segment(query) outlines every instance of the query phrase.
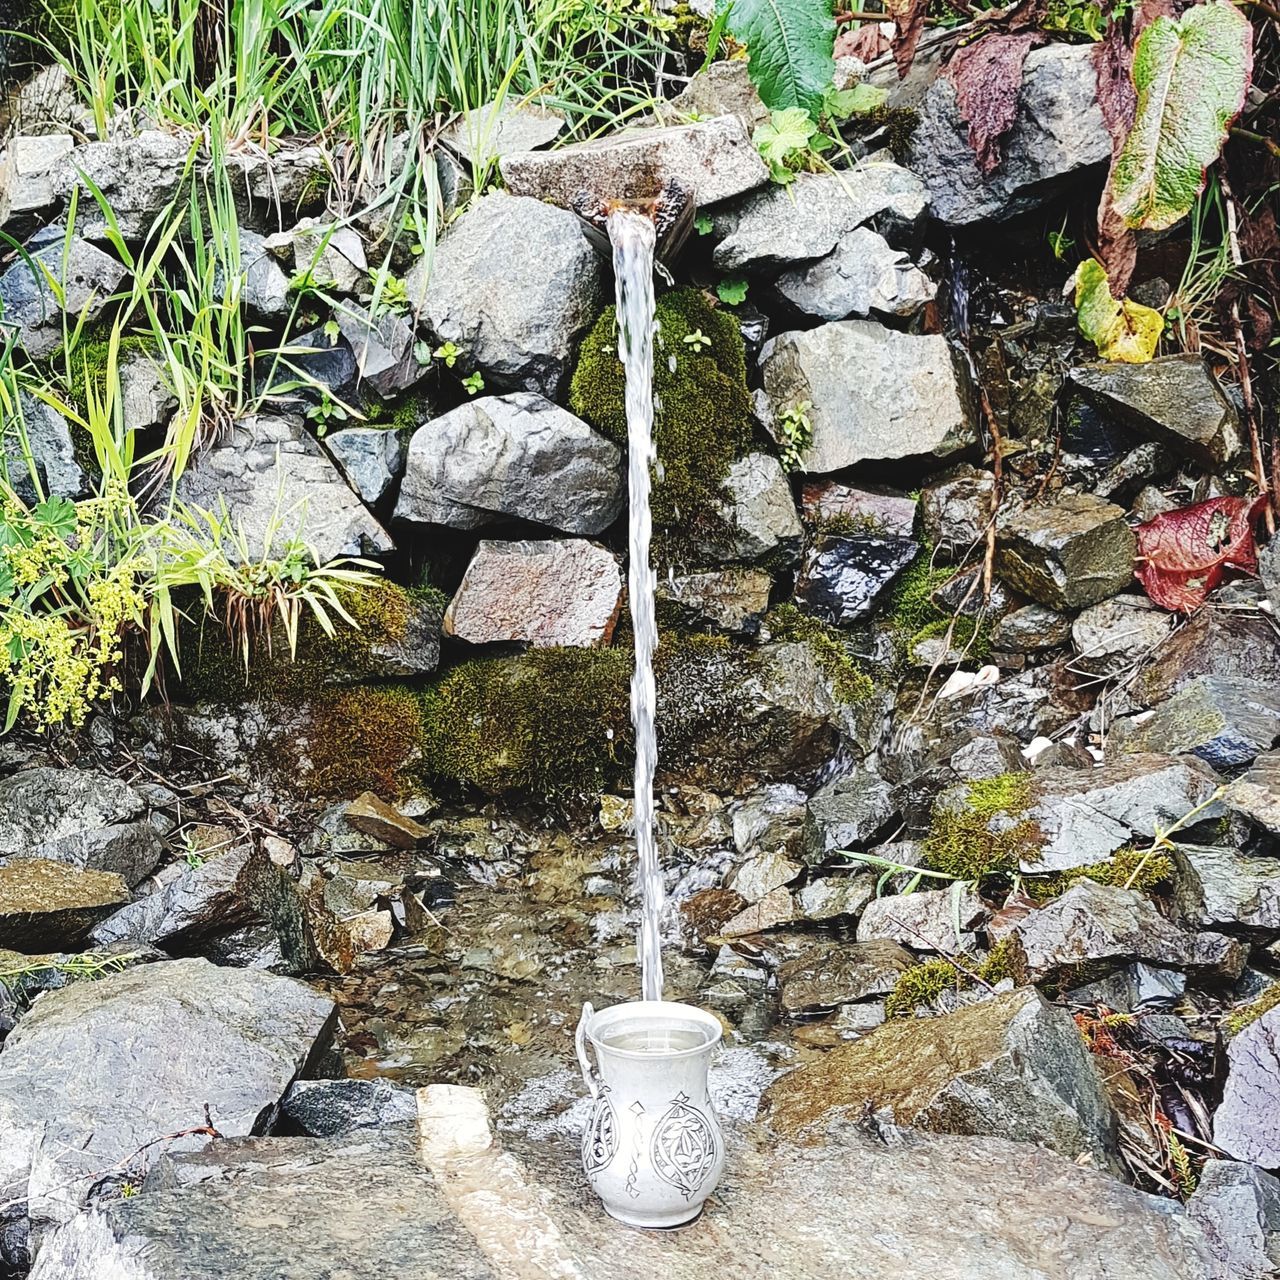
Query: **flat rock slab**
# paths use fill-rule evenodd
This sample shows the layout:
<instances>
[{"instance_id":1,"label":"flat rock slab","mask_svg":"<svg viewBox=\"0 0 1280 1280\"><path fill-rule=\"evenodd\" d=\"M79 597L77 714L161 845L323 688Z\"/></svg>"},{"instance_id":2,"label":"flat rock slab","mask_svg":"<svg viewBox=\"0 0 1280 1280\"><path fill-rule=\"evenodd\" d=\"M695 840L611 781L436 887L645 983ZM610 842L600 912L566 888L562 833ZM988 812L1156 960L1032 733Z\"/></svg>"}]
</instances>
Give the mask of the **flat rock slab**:
<instances>
[{"instance_id":1,"label":"flat rock slab","mask_svg":"<svg viewBox=\"0 0 1280 1280\"><path fill-rule=\"evenodd\" d=\"M233 530L242 531L251 557L281 554L290 540L300 538L312 549L319 564L341 557L376 555L393 550L392 538L356 496L316 440L294 418L260 415L237 421L229 440L207 451L179 480L176 493L181 502L217 513L224 501ZM224 539L223 545L231 559L238 558L235 539ZM302 503L281 495L307 495Z\"/></svg>"},{"instance_id":2,"label":"flat rock slab","mask_svg":"<svg viewBox=\"0 0 1280 1280\"><path fill-rule=\"evenodd\" d=\"M395 1138L337 1141L254 1139L164 1161L140 1195L92 1210L52 1239L30 1280L310 1280L327 1274L347 1280L654 1280L757 1280L968 1280L987 1275L1016 1280L1212 1280L1215 1274L1203 1235L1174 1202L1139 1193L1041 1148L1001 1140L898 1133L888 1145L847 1129L834 1129L814 1145L793 1146L758 1126L730 1127L726 1173L700 1220L679 1232L639 1232L609 1220L587 1188L575 1142L506 1137L500 1148L465 1109L424 1131L428 1173Z\"/></svg>"},{"instance_id":3,"label":"flat rock slab","mask_svg":"<svg viewBox=\"0 0 1280 1280\"><path fill-rule=\"evenodd\" d=\"M7 1226L29 1217L33 1245L53 1226L70 1220L93 1191L134 1181L158 1153L138 1149L155 1139L211 1123L226 1136L248 1135L269 1120L282 1095L327 1033L334 1006L330 1000L298 982L263 972L219 967L194 959L152 964L61 989L43 997L7 1039L0 1064L0 1212L0 1241ZM203 1146L208 1138L193 1135L164 1144L171 1151Z\"/></svg>"},{"instance_id":4,"label":"flat rock slab","mask_svg":"<svg viewBox=\"0 0 1280 1280\"><path fill-rule=\"evenodd\" d=\"M556 646L591 647L608 643L620 608L623 581L616 558L607 549L584 540L498 542L482 540L444 617L444 633L473 644L527 641L537 647Z\"/></svg>"},{"instance_id":5,"label":"flat rock slab","mask_svg":"<svg viewBox=\"0 0 1280 1280\"><path fill-rule=\"evenodd\" d=\"M0 947L30 953L72 949L82 942L94 924L130 900L126 880L114 872L85 870L41 858L13 858L0 867Z\"/></svg>"},{"instance_id":6,"label":"flat rock slab","mask_svg":"<svg viewBox=\"0 0 1280 1280\"><path fill-rule=\"evenodd\" d=\"M503 156L498 164L509 191L515 196L530 196L571 209L580 201L588 208L601 208L608 200L649 199L671 181L682 185L699 208L742 194L768 182L768 171L741 121L732 115L692 124L633 130L547 152L534 151Z\"/></svg>"},{"instance_id":7,"label":"flat rock slab","mask_svg":"<svg viewBox=\"0 0 1280 1280\"><path fill-rule=\"evenodd\" d=\"M1214 1116L1213 1142L1230 1156L1271 1169L1280 1168L1280 1006L1267 1011L1232 1038L1228 1046L1228 1069L1222 1102Z\"/></svg>"},{"instance_id":8,"label":"flat rock slab","mask_svg":"<svg viewBox=\"0 0 1280 1280\"><path fill-rule=\"evenodd\" d=\"M871 321L849 320L824 324L813 330L786 332L767 342L761 354L763 383L770 410L777 420L806 401L813 437L801 456L801 471L827 474L866 461L928 456L938 460L955 454L974 442L974 431L963 406L950 348L942 335L912 335L889 330Z\"/></svg>"}]
</instances>

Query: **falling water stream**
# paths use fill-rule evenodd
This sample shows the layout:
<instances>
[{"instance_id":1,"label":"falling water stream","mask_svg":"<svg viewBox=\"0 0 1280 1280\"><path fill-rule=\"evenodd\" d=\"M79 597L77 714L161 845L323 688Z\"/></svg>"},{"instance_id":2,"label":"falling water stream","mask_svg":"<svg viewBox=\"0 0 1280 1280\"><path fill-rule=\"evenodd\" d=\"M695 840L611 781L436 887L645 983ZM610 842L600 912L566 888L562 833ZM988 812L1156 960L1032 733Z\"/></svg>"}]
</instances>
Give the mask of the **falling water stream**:
<instances>
[{"instance_id":1,"label":"falling water stream","mask_svg":"<svg viewBox=\"0 0 1280 1280\"><path fill-rule=\"evenodd\" d=\"M625 369L625 403L628 428L629 516L629 601L634 633L635 663L631 687L631 712L635 738L634 831L637 846L642 909L639 943L644 1000L661 1000L664 985L659 926L665 898L655 830L654 782L657 754L655 722L656 691L653 658L657 643L654 594L656 580L650 564L651 519L650 477L655 458L653 439L653 348L655 301L653 277L656 230L652 215L631 207L617 207L609 213L607 223L615 274L620 359Z\"/></svg>"}]
</instances>

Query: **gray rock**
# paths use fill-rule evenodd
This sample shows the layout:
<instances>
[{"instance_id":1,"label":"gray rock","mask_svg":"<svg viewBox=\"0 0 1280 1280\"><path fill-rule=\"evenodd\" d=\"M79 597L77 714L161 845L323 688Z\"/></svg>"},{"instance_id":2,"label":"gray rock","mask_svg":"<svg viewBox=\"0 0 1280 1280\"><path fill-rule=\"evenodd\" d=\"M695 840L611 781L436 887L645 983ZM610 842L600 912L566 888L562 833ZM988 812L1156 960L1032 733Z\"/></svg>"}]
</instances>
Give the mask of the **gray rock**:
<instances>
[{"instance_id":1,"label":"gray rock","mask_svg":"<svg viewBox=\"0 0 1280 1280\"><path fill-rule=\"evenodd\" d=\"M853 921L859 916L867 905L876 895L876 877L861 875L834 875L811 879L796 895L797 906L805 919L819 924L838 920Z\"/></svg>"},{"instance_id":2,"label":"gray rock","mask_svg":"<svg viewBox=\"0 0 1280 1280\"><path fill-rule=\"evenodd\" d=\"M1028 53L1015 121L1002 142L1002 162L992 174L983 176L967 138L967 127L958 110L954 82L940 74L926 93L912 140L908 165L924 180L936 219L952 226L962 226L988 219L1009 217L1040 205L1080 171L1110 160L1110 143L1096 99L1096 80L1088 50L1080 46L1050 45Z\"/></svg>"},{"instance_id":3,"label":"gray rock","mask_svg":"<svg viewBox=\"0 0 1280 1280\"><path fill-rule=\"evenodd\" d=\"M1072 369L1068 384L1097 408L1131 430L1162 445L1169 446L1207 467L1220 467L1240 453L1244 443L1237 414L1200 354L1166 356L1144 364L1105 363Z\"/></svg>"},{"instance_id":4,"label":"gray rock","mask_svg":"<svg viewBox=\"0 0 1280 1280\"><path fill-rule=\"evenodd\" d=\"M1086 494L1062 496L1051 502L1025 505L999 519L997 570L1010 585L1047 607L1059 610L1077 610L1117 594L1132 582L1136 540L1119 507Z\"/></svg>"},{"instance_id":5,"label":"gray rock","mask_svg":"<svg viewBox=\"0 0 1280 1280\"><path fill-rule=\"evenodd\" d=\"M470 110L465 110L439 134L439 139L472 166L482 166L507 155L549 147L564 129L565 119L562 113L533 102L519 101L505 96Z\"/></svg>"},{"instance_id":6,"label":"gray rock","mask_svg":"<svg viewBox=\"0 0 1280 1280\"><path fill-rule=\"evenodd\" d=\"M1084 610L1071 625L1071 639L1076 656L1075 663L1081 670L1100 675L1119 675L1159 647L1172 633L1173 620L1170 614L1158 608L1144 596L1122 595L1103 601Z\"/></svg>"},{"instance_id":7,"label":"gray rock","mask_svg":"<svg viewBox=\"0 0 1280 1280\"><path fill-rule=\"evenodd\" d=\"M268 1123L283 1093L328 1031L334 1007L328 999L294 981L264 973L214 967L203 960L183 960L140 967L48 994L24 1019L6 1043L0 1066L0 1187L19 1203L0 1211L7 1220L29 1217L33 1253L49 1228L68 1222L94 1192L136 1181L157 1152L140 1148L162 1136L209 1124L228 1137L246 1135ZM208 1138L194 1135L170 1140L166 1152L202 1147Z\"/></svg>"},{"instance_id":8,"label":"gray rock","mask_svg":"<svg viewBox=\"0 0 1280 1280\"><path fill-rule=\"evenodd\" d=\"M473 400L420 427L411 439L405 474L395 512L396 520L472 529L506 518L526 519L571 533L600 534L619 516L624 500L621 450L578 418L539 395L525 392Z\"/></svg>"},{"instance_id":9,"label":"gray rock","mask_svg":"<svg viewBox=\"0 0 1280 1280\"><path fill-rule=\"evenodd\" d=\"M894 1122L937 1131L995 1136L1042 1144L1069 1157L1088 1157L1105 1166L1116 1163L1115 1119L1100 1077L1068 1011L1050 1004L1033 989L1022 989L940 1017L891 1021L864 1039L836 1049L773 1084L765 1095L771 1125L786 1135L803 1133L834 1108L850 1112L868 1102L892 1110Z\"/></svg>"},{"instance_id":10,"label":"gray rock","mask_svg":"<svg viewBox=\"0 0 1280 1280\"><path fill-rule=\"evenodd\" d=\"M801 313L829 322L853 316L877 315L909 318L937 296L937 284L902 251L891 247L882 236L866 227L858 227L843 236L835 249L822 259L786 270L774 283L778 293Z\"/></svg>"},{"instance_id":11,"label":"gray rock","mask_svg":"<svg viewBox=\"0 0 1280 1280\"><path fill-rule=\"evenodd\" d=\"M52 212L59 200L60 184L58 177L63 162L73 151L74 139L66 132L32 136L18 134L11 137L0 156L0 226L8 226L10 234L21 234L26 227Z\"/></svg>"},{"instance_id":12,"label":"gray rock","mask_svg":"<svg viewBox=\"0 0 1280 1280\"><path fill-rule=\"evenodd\" d=\"M721 562L755 562L767 557L781 565L794 563L798 555L803 532L787 477L777 459L767 453L751 453L731 464L722 486L724 496L716 505L726 531L699 540L698 548L704 555Z\"/></svg>"},{"instance_id":13,"label":"gray rock","mask_svg":"<svg viewBox=\"0 0 1280 1280\"><path fill-rule=\"evenodd\" d=\"M1157 1015L1151 1014L1152 1006L1172 1006L1184 997L1187 985L1187 977L1178 971L1133 963L1096 981L1063 993L1064 1001L1069 1005L1092 1005L1103 1004L1119 1013L1146 1011L1140 1025L1144 1031L1156 1029L1149 1026L1149 1020ZM1191 1033L1184 1023L1177 1029L1180 1035L1191 1039Z\"/></svg>"},{"instance_id":14,"label":"gray rock","mask_svg":"<svg viewBox=\"0 0 1280 1280\"><path fill-rule=\"evenodd\" d=\"M246 925L263 922L262 908L256 890L264 875L265 856L256 854L252 843L246 842L217 854L195 867L176 862L162 874L160 887L96 924L89 938L94 947L133 942L158 946L173 953L187 955L200 952L203 944Z\"/></svg>"},{"instance_id":15,"label":"gray rock","mask_svg":"<svg viewBox=\"0 0 1280 1280\"><path fill-rule=\"evenodd\" d=\"M121 411L124 420L135 431L145 431L165 427L178 406L178 399L172 388L168 377L156 359L146 352L135 352L122 357L119 364Z\"/></svg>"},{"instance_id":16,"label":"gray rock","mask_svg":"<svg viewBox=\"0 0 1280 1280\"><path fill-rule=\"evenodd\" d=\"M1177 904L1183 920L1193 928L1219 931L1267 944L1280 939L1280 864L1274 858L1246 856L1230 848L1179 843L1174 846L1173 855L1177 869Z\"/></svg>"},{"instance_id":17,"label":"gray rock","mask_svg":"<svg viewBox=\"0 0 1280 1280\"><path fill-rule=\"evenodd\" d=\"M811 478L802 485L801 506L805 520L820 529L834 521L848 521L859 527L858 531L882 536L909 537L913 535L918 504L914 498L906 495L854 487L837 481Z\"/></svg>"},{"instance_id":18,"label":"gray rock","mask_svg":"<svg viewBox=\"0 0 1280 1280\"><path fill-rule=\"evenodd\" d=\"M1248 772L1230 784L1224 798L1225 802L1232 810L1242 814L1250 821L1275 836L1280 836L1280 752L1267 752L1257 756Z\"/></svg>"},{"instance_id":19,"label":"gray rock","mask_svg":"<svg viewBox=\"0 0 1280 1280\"><path fill-rule=\"evenodd\" d=\"M1227 1075L1221 1104L1214 1116L1213 1141L1227 1155L1272 1169L1280 1166L1280 1008L1273 1008L1245 1027L1231 1039L1227 1051Z\"/></svg>"},{"instance_id":20,"label":"gray rock","mask_svg":"<svg viewBox=\"0 0 1280 1280\"><path fill-rule=\"evenodd\" d=\"M376 507L386 498L405 469L407 445L404 435L397 430L374 427L353 427L326 434L323 445L351 487L367 506Z\"/></svg>"},{"instance_id":21,"label":"gray rock","mask_svg":"<svg viewBox=\"0 0 1280 1280\"><path fill-rule=\"evenodd\" d=\"M52 1240L33 1280L99 1280L145 1259L149 1280L224 1280L237 1274L313 1280L340 1257L353 1280L447 1276L454 1280L493 1280L498 1273L477 1245L475 1231L494 1257L535 1258L559 1274L638 1280L699 1280L711 1273L737 1277L759 1270L763 1256L776 1280L862 1280L915 1273L941 1280L968 1280L989 1270L1008 1280L1211 1280L1205 1241L1174 1202L1142 1193L1031 1144L897 1131L885 1125L886 1141L841 1126L804 1145L785 1142L762 1127L728 1124L729 1176L706 1222L680 1234L635 1231L610 1221L584 1192L576 1143L507 1132L499 1146L460 1089L449 1091L432 1124L451 1151L426 1146L430 1168L396 1135L359 1135L334 1142L282 1138L241 1140L202 1154L166 1158L141 1195L96 1207ZM930 1231L920 1233L918 1204L930 1204ZM469 1203L491 1206L491 1217L467 1214ZM306 1224L281 1233L278 1221Z\"/></svg>"},{"instance_id":22,"label":"gray rock","mask_svg":"<svg viewBox=\"0 0 1280 1280\"><path fill-rule=\"evenodd\" d=\"M451 342L460 350L463 363L478 366L491 388L536 391L553 399L565 387L578 341L597 317L604 303L604 265L583 234L575 215L537 200L495 192L485 196L458 219L439 242L431 260L421 259L405 281L413 305L441 343ZM519 246L520 252L494 253L494 246Z\"/></svg>"},{"instance_id":23,"label":"gray rock","mask_svg":"<svg viewBox=\"0 0 1280 1280\"><path fill-rule=\"evenodd\" d=\"M772 185L715 213L715 230L720 239L713 253L714 264L720 271L759 270L781 268L826 257L854 230L868 223L896 242L911 238L927 209L928 199L921 181L908 170L878 158L832 174L801 174L787 187Z\"/></svg>"},{"instance_id":24,"label":"gray rock","mask_svg":"<svg viewBox=\"0 0 1280 1280\"><path fill-rule=\"evenodd\" d=\"M390 310L374 316L364 308L348 302L338 310L335 318L354 355L360 380L385 399L390 399L413 386L425 376L429 369L419 363L415 355L416 336L410 322Z\"/></svg>"},{"instance_id":25,"label":"gray rock","mask_svg":"<svg viewBox=\"0 0 1280 1280\"><path fill-rule=\"evenodd\" d=\"M37 1261L32 1280L96 1280L111 1275L130 1280L228 1280L234 1276L272 1276L274 1280L312 1280L340 1266L346 1280L448 1276L453 1280L494 1280L497 1275L447 1199L440 1182L415 1158L411 1134L363 1132L337 1139L253 1138L215 1143L205 1152L160 1157L141 1194L96 1206L54 1234Z\"/></svg>"},{"instance_id":26,"label":"gray rock","mask_svg":"<svg viewBox=\"0 0 1280 1280\"><path fill-rule=\"evenodd\" d=\"M1272 623L1261 614L1211 609L1201 609L1168 637L1128 686L1129 695L1139 707L1152 707L1164 702L1189 684L1203 676L1244 676L1280 690L1280 637Z\"/></svg>"},{"instance_id":27,"label":"gray rock","mask_svg":"<svg viewBox=\"0 0 1280 1280\"><path fill-rule=\"evenodd\" d=\"M12 857L48 859L76 868L120 873L132 888L153 870L163 851L154 829L144 820L148 807L140 794L120 778L73 768L41 767L19 771L0 781L0 861Z\"/></svg>"},{"instance_id":28,"label":"gray rock","mask_svg":"<svg viewBox=\"0 0 1280 1280\"><path fill-rule=\"evenodd\" d=\"M240 225L261 232L281 232L301 211L317 208L333 181L330 158L325 148L282 138L274 140L270 155L262 148L246 148L228 158L228 170L231 175Z\"/></svg>"},{"instance_id":29,"label":"gray rock","mask_svg":"<svg viewBox=\"0 0 1280 1280\"><path fill-rule=\"evenodd\" d=\"M1014 972L1018 979L1052 988L1077 986L1137 960L1158 967L1178 969L1197 982L1236 978L1244 967L1248 949L1239 942L1213 932L1194 933L1165 919L1142 893L1082 879L1063 895L1015 922L1006 934L1012 939Z\"/></svg>"},{"instance_id":30,"label":"gray rock","mask_svg":"<svg viewBox=\"0 0 1280 1280\"><path fill-rule=\"evenodd\" d=\"M142 240L175 199L189 176L192 138L156 129L144 129L136 135L91 142L78 147L63 165L60 176L61 195L68 199L74 186L79 188L76 234L99 242L108 238L108 223L93 193L90 183L105 197L122 236L127 240Z\"/></svg>"},{"instance_id":31,"label":"gray rock","mask_svg":"<svg viewBox=\"0 0 1280 1280\"><path fill-rule=\"evenodd\" d=\"M832 851L870 846L883 838L896 816L892 786L873 772L858 771L836 779L816 791L808 803L805 819L803 857L811 866L822 863Z\"/></svg>"},{"instance_id":32,"label":"gray rock","mask_svg":"<svg viewBox=\"0 0 1280 1280\"><path fill-rule=\"evenodd\" d=\"M730 635L751 636L759 631L762 618L768 609L774 579L764 570L743 567L726 568L661 579L657 582L656 599L687 628L707 627Z\"/></svg>"},{"instance_id":33,"label":"gray rock","mask_svg":"<svg viewBox=\"0 0 1280 1280\"><path fill-rule=\"evenodd\" d=\"M1257 1166L1212 1158L1202 1165L1196 1189L1187 1203L1187 1218L1202 1229L1214 1258L1223 1268L1222 1274L1236 1280L1269 1280L1280 1271L1280 1181Z\"/></svg>"},{"instance_id":34,"label":"gray rock","mask_svg":"<svg viewBox=\"0 0 1280 1280\"><path fill-rule=\"evenodd\" d=\"M1280 616L1280 540L1272 540L1258 553L1259 574L1266 591L1274 615Z\"/></svg>"},{"instance_id":35,"label":"gray rock","mask_svg":"<svg viewBox=\"0 0 1280 1280\"><path fill-rule=\"evenodd\" d=\"M787 857L779 847L773 851L761 853L750 859L739 868L733 878L730 887L749 904L757 902L766 897L775 890L790 884L803 872L803 865Z\"/></svg>"},{"instance_id":36,"label":"gray rock","mask_svg":"<svg viewBox=\"0 0 1280 1280\"><path fill-rule=\"evenodd\" d=\"M991 645L1000 652L1031 653L1066 644L1071 637L1071 621L1066 615L1040 605L1031 604L1015 609L1003 616L991 631Z\"/></svg>"},{"instance_id":37,"label":"gray rock","mask_svg":"<svg viewBox=\"0 0 1280 1280\"><path fill-rule=\"evenodd\" d=\"M265 367L256 371L254 383L266 406L280 413L300 413L337 404L354 405L357 397L357 367L355 355L344 338L318 327L292 337L280 355L262 363Z\"/></svg>"},{"instance_id":38,"label":"gray rock","mask_svg":"<svg viewBox=\"0 0 1280 1280\"><path fill-rule=\"evenodd\" d=\"M266 238L247 228L241 228L238 233L240 264L240 295L245 306L251 315L264 320L277 320L286 318L292 309L293 301L289 291L289 277L269 249ZM215 278L215 288L225 287L220 273Z\"/></svg>"},{"instance_id":39,"label":"gray rock","mask_svg":"<svg viewBox=\"0 0 1280 1280\"><path fill-rule=\"evenodd\" d=\"M360 1131L415 1124L417 1119L417 1100L413 1090L384 1078L366 1079L302 1080L295 1081L281 1103L280 1130L314 1138L337 1138L358 1135Z\"/></svg>"},{"instance_id":40,"label":"gray rock","mask_svg":"<svg viewBox=\"0 0 1280 1280\"><path fill-rule=\"evenodd\" d=\"M990 472L963 463L922 489L920 498L922 525L927 538L938 554L948 558L967 555L982 539L992 514L994 478Z\"/></svg>"},{"instance_id":41,"label":"gray rock","mask_svg":"<svg viewBox=\"0 0 1280 1280\"><path fill-rule=\"evenodd\" d=\"M746 796L733 811L732 824L734 844L739 853L784 851L789 854L798 850L806 811L806 796L798 788L784 783L766 786Z\"/></svg>"},{"instance_id":42,"label":"gray rock","mask_svg":"<svg viewBox=\"0 0 1280 1280\"><path fill-rule=\"evenodd\" d=\"M739 118L725 116L692 124L630 130L551 151L505 155L498 164L509 191L517 197L531 197L570 209L580 199L599 209L610 200L648 199L668 183L677 183L690 193L696 206L705 207L765 185L769 172Z\"/></svg>"},{"instance_id":43,"label":"gray rock","mask_svg":"<svg viewBox=\"0 0 1280 1280\"><path fill-rule=\"evenodd\" d=\"M1203 804L1199 822L1213 822L1225 815L1226 807L1219 801L1210 802L1222 782L1213 770L1194 758L1148 755L1114 756L1097 768L1053 767L1037 770L1026 815L1042 836L1038 859L1025 861L1021 869L1027 873L1065 870L1106 860L1117 850L1136 841L1148 843Z\"/></svg>"},{"instance_id":44,"label":"gray rock","mask_svg":"<svg viewBox=\"0 0 1280 1280\"><path fill-rule=\"evenodd\" d=\"M302 218L291 231L279 239L291 248L295 274L308 279L327 291L348 295L358 294L368 282L368 263L363 242L357 231L350 226L336 225L327 219Z\"/></svg>"},{"instance_id":45,"label":"gray rock","mask_svg":"<svg viewBox=\"0 0 1280 1280\"><path fill-rule=\"evenodd\" d=\"M807 402L813 438L801 457L801 470L825 474L863 462L923 456L943 459L973 444L976 436L961 401L959 384L946 339L939 335L911 335L888 330L870 321L852 320L822 325L813 330L784 333L766 343L761 355L764 388L775 420ZM850 380L850 369L857 369L857 379Z\"/></svg>"},{"instance_id":46,"label":"gray rock","mask_svg":"<svg viewBox=\"0 0 1280 1280\"><path fill-rule=\"evenodd\" d=\"M989 733L996 731L1007 732L1028 743L1034 737L1054 735L1078 721L1093 703L1090 692L1082 687L1080 677L1061 661L1042 665L953 699L937 700L921 726L928 735L944 739L951 735L970 732ZM907 715L916 704L919 694L910 694Z\"/></svg>"},{"instance_id":47,"label":"gray rock","mask_svg":"<svg viewBox=\"0 0 1280 1280\"><path fill-rule=\"evenodd\" d=\"M18 398L22 428L20 433L17 417L7 420L3 427L3 453L8 482L26 505L33 506L43 497L60 496L74 501L89 495L90 482L76 455L70 427L65 418L49 405L23 391ZM34 465L39 491L34 483L23 446L23 435Z\"/></svg>"},{"instance_id":48,"label":"gray rock","mask_svg":"<svg viewBox=\"0 0 1280 1280\"><path fill-rule=\"evenodd\" d=\"M1112 725L1108 738L1111 749L1124 753L1143 752L1192 753L1219 770L1250 763L1257 755L1271 747L1280 735L1280 691L1243 676L1205 676L1194 680L1152 711L1118 720Z\"/></svg>"},{"instance_id":49,"label":"gray rock","mask_svg":"<svg viewBox=\"0 0 1280 1280\"><path fill-rule=\"evenodd\" d=\"M799 956L784 963L777 972L782 1011L792 1017L829 1012L840 1006L890 992L901 975L916 963L912 954L893 942L880 940L858 943L848 943L832 940L817 943Z\"/></svg>"},{"instance_id":50,"label":"gray rock","mask_svg":"<svg viewBox=\"0 0 1280 1280\"><path fill-rule=\"evenodd\" d=\"M527 642L536 647L557 646L590 647L609 643L621 604L622 578L616 558L610 551L584 539L510 542L481 541L444 616L444 633L473 644Z\"/></svg>"},{"instance_id":51,"label":"gray rock","mask_svg":"<svg viewBox=\"0 0 1280 1280\"><path fill-rule=\"evenodd\" d=\"M343 556L379 555L394 548L390 536L357 498L314 438L292 417L258 415L237 420L229 439L208 450L178 481L177 498L188 505L216 512L224 502L233 527L242 530L251 556L280 555L290 540L300 539L311 548L319 565ZM238 555L235 542L224 540L223 547L233 559ZM267 548L269 530L274 534Z\"/></svg>"},{"instance_id":52,"label":"gray rock","mask_svg":"<svg viewBox=\"0 0 1280 1280\"><path fill-rule=\"evenodd\" d=\"M74 237L67 248L59 241L30 254L31 261L19 258L0 277L0 331L16 330L18 343L32 360L47 357L62 346L64 318L73 330L82 316L87 322L102 314L127 274L123 265L80 237ZM59 288L57 297L50 283L50 275ZM63 266L64 250L66 255L65 272Z\"/></svg>"},{"instance_id":53,"label":"gray rock","mask_svg":"<svg viewBox=\"0 0 1280 1280\"><path fill-rule=\"evenodd\" d=\"M752 135L755 128L769 119L769 112L761 100L744 62L738 59L710 62L693 75L683 90L672 99L654 104L654 115L660 124L678 124L733 115L741 122L748 136Z\"/></svg>"},{"instance_id":54,"label":"gray rock","mask_svg":"<svg viewBox=\"0 0 1280 1280\"><path fill-rule=\"evenodd\" d=\"M0 948L31 954L77 949L94 923L129 900L129 889L119 873L87 870L42 858L14 857L0 865Z\"/></svg>"},{"instance_id":55,"label":"gray rock","mask_svg":"<svg viewBox=\"0 0 1280 1280\"><path fill-rule=\"evenodd\" d=\"M843 627L868 617L907 567L915 560L920 550L919 544L910 538L869 536L865 537L822 537L812 544L797 578L794 599L799 608L834 625Z\"/></svg>"},{"instance_id":56,"label":"gray rock","mask_svg":"<svg viewBox=\"0 0 1280 1280\"><path fill-rule=\"evenodd\" d=\"M987 913L980 899L967 889L957 895L949 889L925 890L874 899L865 907L857 927L857 941L862 942L884 937L917 951L930 951L948 955L976 950L976 938L973 931L985 918Z\"/></svg>"}]
</instances>

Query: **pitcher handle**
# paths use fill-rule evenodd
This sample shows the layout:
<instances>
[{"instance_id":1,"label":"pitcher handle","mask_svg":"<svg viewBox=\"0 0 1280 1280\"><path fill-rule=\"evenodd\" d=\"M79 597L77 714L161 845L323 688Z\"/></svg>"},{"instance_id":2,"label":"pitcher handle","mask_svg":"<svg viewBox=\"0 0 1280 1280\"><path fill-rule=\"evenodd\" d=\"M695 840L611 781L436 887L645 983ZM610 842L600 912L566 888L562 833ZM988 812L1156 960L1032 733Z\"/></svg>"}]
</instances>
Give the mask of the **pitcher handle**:
<instances>
[{"instance_id":1,"label":"pitcher handle","mask_svg":"<svg viewBox=\"0 0 1280 1280\"><path fill-rule=\"evenodd\" d=\"M585 1002L576 1032L576 1051L583 1079L593 1099L598 1097L599 1090L598 1077L587 1051L587 1027L595 1012L591 1002Z\"/></svg>"}]
</instances>

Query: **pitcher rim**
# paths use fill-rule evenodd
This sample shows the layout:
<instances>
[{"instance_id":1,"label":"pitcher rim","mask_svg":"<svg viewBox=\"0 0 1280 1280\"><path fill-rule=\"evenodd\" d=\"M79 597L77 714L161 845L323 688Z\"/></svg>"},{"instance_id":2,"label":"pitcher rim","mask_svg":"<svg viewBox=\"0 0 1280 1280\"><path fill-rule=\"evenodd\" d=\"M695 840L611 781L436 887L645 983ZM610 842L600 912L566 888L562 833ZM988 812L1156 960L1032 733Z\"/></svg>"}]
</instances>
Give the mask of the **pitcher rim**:
<instances>
[{"instance_id":1,"label":"pitcher rim","mask_svg":"<svg viewBox=\"0 0 1280 1280\"><path fill-rule=\"evenodd\" d=\"M670 1060L696 1056L716 1047L723 1038L723 1027L713 1015L695 1006L675 1001L626 1001L594 1010L587 1024L586 1035L598 1052L633 1060ZM656 1014L662 1011L678 1011L700 1022L710 1034L705 1043L685 1049L673 1050L660 1054L618 1048L599 1039L594 1032L595 1023L603 1016L622 1009L637 1011L650 1010Z\"/></svg>"}]
</instances>

